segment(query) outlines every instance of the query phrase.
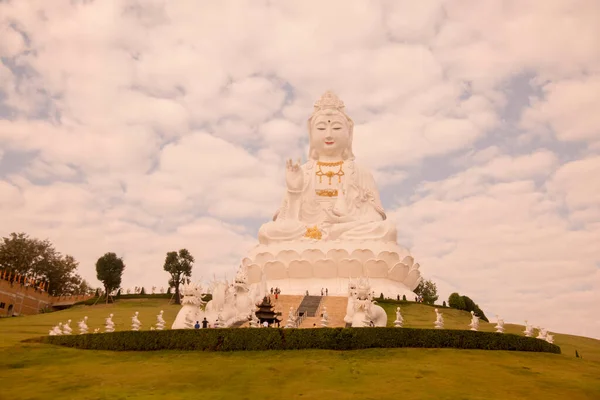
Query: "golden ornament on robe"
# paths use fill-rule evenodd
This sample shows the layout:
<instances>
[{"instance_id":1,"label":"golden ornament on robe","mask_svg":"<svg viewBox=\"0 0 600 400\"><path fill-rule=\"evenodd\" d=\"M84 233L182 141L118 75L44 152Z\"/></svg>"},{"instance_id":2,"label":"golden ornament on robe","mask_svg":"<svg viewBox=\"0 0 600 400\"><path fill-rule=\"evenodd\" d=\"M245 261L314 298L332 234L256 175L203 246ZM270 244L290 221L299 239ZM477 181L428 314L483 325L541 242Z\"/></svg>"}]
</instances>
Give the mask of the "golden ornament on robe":
<instances>
[{"instance_id":1,"label":"golden ornament on robe","mask_svg":"<svg viewBox=\"0 0 600 400\"><path fill-rule=\"evenodd\" d=\"M334 197L338 196L338 190L336 189L316 189L315 192L317 196L330 197Z\"/></svg>"},{"instance_id":2,"label":"golden ornament on robe","mask_svg":"<svg viewBox=\"0 0 600 400\"><path fill-rule=\"evenodd\" d=\"M311 227L307 227L307 228L306 232L304 236L310 238L314 239L319 240L322 238L322 234L316 224L315 226Z\"/></svg>"},{"instance_id":3,"label":"golden ornament on robe","mask_svg":"<svg viewBox=\"0 0 600 400\"><path fill-rule=\"evenodd\" d=\"M332 179L334 176L338 176L338 183L341 183L341 177L345 175L343 168L343 161L329 163L325 162L317 161L318 170L316 171L315 175L319 177L319 183L322 183L322 177L325 176L329 178L328 184L331 185L332 183ZM336 172L331 171L323 172L321 167L334 167L339 166L339 170Z\"/></svg>"}]
</instances>

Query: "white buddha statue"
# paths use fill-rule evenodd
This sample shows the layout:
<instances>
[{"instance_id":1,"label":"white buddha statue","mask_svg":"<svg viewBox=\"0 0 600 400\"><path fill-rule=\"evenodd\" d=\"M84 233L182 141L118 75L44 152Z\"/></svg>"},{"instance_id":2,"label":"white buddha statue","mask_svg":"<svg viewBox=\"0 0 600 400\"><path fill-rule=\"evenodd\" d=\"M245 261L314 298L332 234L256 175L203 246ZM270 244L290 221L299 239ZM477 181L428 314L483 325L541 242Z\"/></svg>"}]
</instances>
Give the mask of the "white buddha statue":
<instances>
[{"instance_id":1,"label":"white buddha statue","mask_svg":"<svg viewBox=\"0 0 600 400\"><path fill-rule=\"evenodd\" d=\"M308 162L302 165L289 159L286 164L286 183L287 189L280 209L276 212L272 221L265 224L260 228L258 236L260 243L268 245L275 242L300 240L304 237L322 240L374 240L386 242L396 242L397 233L395 225L388 220L381 204L378 191L371 173L365 168L354 162L352 143L354 122L344 111L344 103L331 92L327 92L315 104L313 113L308 122L310 145Z\"/></svg>"},{"instance_id":2,"label":"white buddha statue","mask_svg":"<svg viewBox=\"0 0 600 400\"><path fill-rule=\"evenodd\" d=\"M344 110L344 103L333 93L327 92L314 104L314 110L308 121L309 145L309 160L304 164L287 160L285 170L286 187L282 202L273 219L260 227L258 234L259 243L242 261L242 266L248 269L248 284L258 284L265 274L270 286L279 287L284 294L303 294L308 290L312 293L327 287L329 295L346 295L349 277L369 276L374 291L393 297L400 295L414 296L413 290L420 281L419 264L415 263L409 252L397 244L397 232L395 224L386 217L372 173L368 169L356 163L352 148L354 123Z\"/></svg>"}]
</instances>

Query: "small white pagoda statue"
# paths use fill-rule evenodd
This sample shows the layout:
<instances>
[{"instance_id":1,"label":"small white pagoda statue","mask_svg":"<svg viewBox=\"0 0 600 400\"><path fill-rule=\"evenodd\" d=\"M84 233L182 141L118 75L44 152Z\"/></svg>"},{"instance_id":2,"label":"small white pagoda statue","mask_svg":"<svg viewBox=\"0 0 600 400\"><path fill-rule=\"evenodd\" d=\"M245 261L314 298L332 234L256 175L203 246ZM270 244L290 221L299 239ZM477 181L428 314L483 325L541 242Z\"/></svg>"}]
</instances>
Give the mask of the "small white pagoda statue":
<instances>
[{"instance_id":1,"label":"small white pagoda statue","mask_svg":"<svg viewBox=\"0 0 600 400\"><path fill-rule=\"evenodd\" d=\"M435 320L434 325L435 329L443 329L444 327L444 321L442 313L436 308L435 307L436 318L436 322Z\"/></svg>"},{"instance_id":2,"label":"small white pagoda statue","mask_svg":"<svg viewBox=\"0 0 600 400\"><path fill-rule=\"evenodd\" d=\"M115 325L112 319L113 318L113 314L111 313L105 320L105 332L109 332L107 333L114 332L115 330Z\"/></svg>"},{"instance_id":3,"label":"small white pagoda statue","mask_svg":"<svg viewBox=\"0 0 600 400\"><path fill-rule=\"evenodd\" d=\"M505 330L504 325L504 320L499 318L498 314L497 316L496 314L497 324L495 327L497 333L504 333Z\"/></svg>"},{"instance_id":4,"label":"small white pagoda statue","mask_svg":"<svg viewBox=\"0 0 600 400\"><path fill-rule=\"evenodd\" d=\"M394 327L401 328L403 327L403 319L400 306L398 306L396 310L396 318L394 322Z\"/></svg>"},{"instance_id":5,"label":"small white pagoda statue","mask_svg":"<svg viewBox=\"0 0 600 400\"><path fill-rule=\"evenodd\" d=\"M546 340L546 338L547 332L545 328L538 327L538 336L536 338L544 340Z\"/></svg>"},{"instance_id":6,"label":"small white pagoda statue","mask_svg":"<svg viewBox=\"0 0 600 400\"><path fill-rule=\"evenodd\" d=\"M157 316L156 330L164 330L165 325L166 323L163 317L163 310L161 310L159 314Z\"/></svg>"},{"instance_id":7,"label":"small white pagoda statue","mask_svg":"<svg viewBox=\"0 0 600 400\"><path fill-rule=\"evenodd\" d=\"M69 319L62 327L62 331L63 335L71 335L72 333L72 329L70 326L71 320Z\"/></svg>"},{"instance_id":8,"label":"small white pagoda statue","mask_svg":"<svg viewBox=\"0 0 600 400\"><path fill-rule=\"evenodd\" d=\"M221 315L219 314L217 317L216 322L215 320L214 328L223 328L224 326L223 319Z\"/></svg>"},{"instance_id":9,"label":"small white pagoda statue","mask_svg":"<svg viewBox=\"0 0 600 400\"><path fill-rule=\"evenodd\" d=\"M63 335L62 327L62 323L60 322L49 331L49 335L52 336Z\"/></svg>"},{"instance_id":10,"label":"small white pagoda statue","mask_svg":"<svg viewBox=\"0 0 600 400\"><path fill-rule=\"evenodd\" d=\"M259 286L264 274L270 287L278 287L286 294L318 293L323 288L327 288L329 295L344 296L351 276L369 276L373 290L389 297L400 295L412 296L421 279L419 267L407 249L398 245L396 223L389 219L381 203L378 189L371 171L355 161L353 146L354 122L346 112L344 102L329 90L316 101L308 122L309 149L307 162L287 160L285 167L285 187L279 209L275 211L272 220L262 225L258 233L258 243L241 262L248 271L248 285Z\"/></svg>"},{"instance_id":11,"label":"small white pagoda statue","mask_svg":"<svg viewBox=\"0 0 600 400\"><path fill-rule=\"evenodd\" d=\"M478 331L479 325L479 317L475 315L474 311L472 311L470 312L472 317L471 322L469 325L471 331Z\"/></svg>"},{"instance_id":12,"label":"small white pagoda statue","mask_svg":"<svg viewBox=\"0 0 600 400\"><path fill-rule=\"evenodd\" d=\"M545 340L549 343L553 344L554 338L553 340L553 335L549 333L546 333L546 338Z\"/></svg>"},{"instance_id":13,"label":"small white pagoda statue","mask_svg":"<svg viewBox=\"0 0 600 400\"><path fill-rule=\"evenodd\" d=\"M131 330L134 331L139 331L142 324L141 323L138 317L139 316L139 312L136 311L134 315L133 315L131 319L132 321Z\"/></svg>"},{"instance_id":14,"label":"small white pagoda statue","mask_svg":"<svg viewBox=\"0 0 600 400\"><path fill-rule=\"evenodd\" d=\"M328 320L328 316L327 309L324 305L322 313L321 326L324 327L328 327L329 322Z\"/></svg>"},{"instance_id":15,"label":"small white pagoda statue","mask_svg":"<svg viewBox=\"0 0 600 400\"><path fill-rule=\"evenodd\" d=\"M82 334L87 334L89 329L87 323L88 318L87 316L83 316L85 317L78 323L79 333Z\"/></svg>"},{"instance_id":16,"label":"small white pagoda statue","mask_svg":"<svg viewBox=\"0 0 600 400\"><path fill-rule=\"evenodd\" d=\"M532 337L534 332L534 329L532 325L528 324L528 322L526 319L525 324L526 328L525 329L523 332L526 337Z\"/></svg>"},{"instance_id":17,"label":"small white pagoda statue","mask_svg":"<svg viewBox=\"0 0 600 400\"><path fill-rule=\"evenodd\" d=\"M291 308L290 306L288 318L285 328L294 328L296 327L296 323L295 312L292 306Z\"/></svg>"}]
</instances>

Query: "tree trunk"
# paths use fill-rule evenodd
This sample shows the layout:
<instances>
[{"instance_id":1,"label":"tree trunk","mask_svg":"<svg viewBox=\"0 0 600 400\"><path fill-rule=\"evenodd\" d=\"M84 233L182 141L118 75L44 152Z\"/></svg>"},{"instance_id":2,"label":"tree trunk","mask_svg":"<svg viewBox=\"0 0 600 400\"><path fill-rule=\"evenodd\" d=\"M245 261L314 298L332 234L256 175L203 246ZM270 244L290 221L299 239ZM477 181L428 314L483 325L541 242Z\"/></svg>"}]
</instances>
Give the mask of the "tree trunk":
<instances>
[{"instance_id":1,"label":"tree trunk","mask_svg":"<svg viewBox=\"0 0 600 400\"><path fill-rule=\"evenodd\" d=\"M180 282L180 276L178 276L176 280L174 278L175 288L175 303L176 305L180 305L181 304L180 299L180 294L179 290Z\"/></svg>"},{"instance_id":2,"label":"tree trunk","mask_svg":"<svg viewBox=\"0 0 600 400\"><path fill-rule=\"evenodd\" d=\"M106 304L108 304L108 288L109 287L105 286L105 292L106 300Z\"/></svg>"}]
</instances>

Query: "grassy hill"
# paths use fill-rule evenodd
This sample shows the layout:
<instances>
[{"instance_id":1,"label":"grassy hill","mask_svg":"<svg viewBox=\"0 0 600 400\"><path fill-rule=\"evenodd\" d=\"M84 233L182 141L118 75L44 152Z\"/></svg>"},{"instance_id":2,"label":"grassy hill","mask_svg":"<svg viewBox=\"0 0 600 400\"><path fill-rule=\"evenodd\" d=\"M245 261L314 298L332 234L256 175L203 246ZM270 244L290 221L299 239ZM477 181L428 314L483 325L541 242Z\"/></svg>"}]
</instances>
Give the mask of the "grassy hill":
<instances>
[{"instance_id":1,"label":"grassy hill","mask_svg":"<svg viewBox=\"0 0 600 400\"><path fill-rule=\"evenodd\" d=\"M575 350L586 359L588 359L600 362L600 340L552 332L554 336L554 343L560 346L563 354L569 357L575 357ZM437 307L411 302L407 302L400 305L403 317L405 322L403 326L413 328L433 328L435 319L435 314L434 309ZM471 320L470 313L450 308L443 308L439 307L438 310L443 313L444 319L444 327L447 329L470 329L468 326ZM388 316L388 325L393 327L393 322L395 318L395 311L398 304L384 303L378 303L385 309ZM505 333L510 333L522 335L526 327L522 325L505 323ZM495 332L495 322L490 323L480 320L479 331Z\"/></svg>"},{"instance_id":2,"label":"grassy hill","mask_svg":"<svg viewBox=\"0 0 600 400\"><path fill-rule=\"evenodd\" d=\"M102 328L107 315L113 312L117 330L129 329L131 315L138 310L145 330L154 323L161 308L169 325L180 308L162 299L135 299L108 305L80 306L54 313L0 320L0 374L3 378L0 399L34 399L58 396L67 399L130 399L151 397L164 399L261 398L267 396L283 398L321 399L333 396L340 399L380 399L404 397L415 399L515 399L522 398L565 399L597 399L600 392L600 341L576 336L555 334L555 343L562 347L563 355L533 353L440 349L378 349L342 352L330 351L304 351L209 353L165 351L144 353L85 351L38 344L20 343L23 339L47 334L49 329L60 321L72 320L71 325L76 332L77 322L87 314L89 329ZM406 327L432 327L435 316L433 307L407 302L402 307ZM466 329L470 319L469 313L444 308L445 327L452 329ZM390 325L394 318L395 304L381 303L388 313ZM520 333L524 326L507 324L507 332ZM481 330L493 331L493 325L481 321ZM574 358L575 349L585 358Z\"/></svg>"}]
</instances>

